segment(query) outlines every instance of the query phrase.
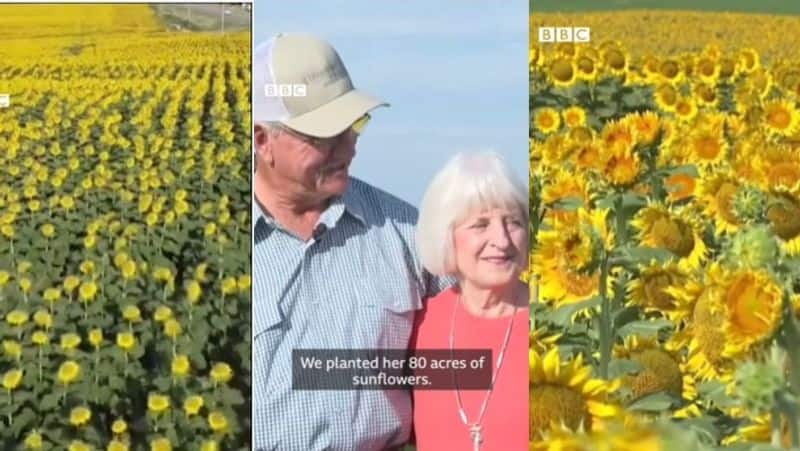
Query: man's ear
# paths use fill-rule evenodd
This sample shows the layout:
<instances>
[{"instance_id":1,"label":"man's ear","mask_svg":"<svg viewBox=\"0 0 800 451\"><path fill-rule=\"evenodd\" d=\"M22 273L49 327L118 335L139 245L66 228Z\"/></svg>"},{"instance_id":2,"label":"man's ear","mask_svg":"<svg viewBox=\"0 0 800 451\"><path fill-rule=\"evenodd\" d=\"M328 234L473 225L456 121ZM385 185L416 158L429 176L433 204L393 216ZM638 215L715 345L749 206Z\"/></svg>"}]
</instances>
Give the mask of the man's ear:
<instances>
[{"instance_id":1,"label":"man's ear","mask_svg":"<svg viewBox=\"0 0 800 451\"><path fill-rule=\"evenodd\" d=\"M260 124L255 124L254 129L254 137L253 135L255 154L256 152L256 160L260 160L271 165L273 160L272 150L273 140L275 139L275 135L269 131L266 127Z\"/></svg>"}]
</instances>

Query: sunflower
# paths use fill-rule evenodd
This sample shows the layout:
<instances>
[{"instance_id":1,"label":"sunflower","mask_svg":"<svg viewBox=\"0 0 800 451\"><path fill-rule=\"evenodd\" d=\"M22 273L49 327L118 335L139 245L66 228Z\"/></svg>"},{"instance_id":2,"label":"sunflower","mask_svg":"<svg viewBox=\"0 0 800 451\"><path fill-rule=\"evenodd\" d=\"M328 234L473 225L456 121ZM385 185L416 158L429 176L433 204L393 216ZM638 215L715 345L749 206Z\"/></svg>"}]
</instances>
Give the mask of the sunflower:
<instances>
[{"instance_id":1,"label":"sunflower","mask_svg":"<svg viewBox=\"0 0 800 451\"><path fill-rule=\"evenodd\" d=\"M632 304L641 306L646 311L670 316L677 306L677 300L667 291L671 287L681 287L687 280L687 274L674 262L658 263L653 262L640 268L638 276L628 283L627 290Z\"/></svg>"},{"instance_id":2,"label":"sunflower","mask_svg":"<svg viewBox=\"0 0 800 451\"><path fill-rule=\"evenodd\" d=\"M612 145L601 149L600 162L600 171L607 182L614 186L621 187L630 186L636 182L644 166L638 155L633 150L632 146L618 145Z\"/></svg>"},{"instance_id":3,"label":"sunflower","mask_svg":"<svg viewBox=\"0 0 800 451\"><path fill-rule=\"evenodd\" d=\"M740 71L739 65L736 59L724 56L718 60L719 70L719 80L727 81L731 78L735 77Z\"/></svg>"},{"instance_id":4,"label":"sunflower","mask_svg":"<svg viewBox=\"0 0 800 451\"><path fill-rule=\"evenodd\" d=\"M787 254L793 256L800 255L800 199L788 193L778 193L775 200L767 207L766 216L770 223L773 231L781 239L781 246Z\"/></svg>"},{"instance_id":5,"label":"sunflower","mask_svg":"<svg viewBox=\"0 0 800 451\"><path fill-rule=\"evenodd\" d=\"M589 140L583 141L573 140L572 149L570 153L570 157L576 168L583 171L593 169L600 169L602 162L600 158L602 154L602 146L598 140L591 138ZM579 127L571 131L573 132L581 130Z\"/></svg>"},{"instance_id":6,"label":"sunflower","mask_svg":"<svg viewBox=\"0 0 800 451\"><path fill-rule=\"evenodd\" d=\"M538 439L531 438L529 444L529 451L590 451L594 449L587 442L587 436L580 432L572 431L563 427L546 430Z\"/></svg>"},{"instance_id":7,"label":"sunflower","mask_svg":"<svg viewBox=\"0 0 800 451\"><path fill-rule=\"evenodd\" d=\"M706 257L707 248L701 236L700 226L685 212L680 212L656 203L652 203L639 211L631 222L632 226L638 230L638 238L642 245L650 247L666 249L676 255L680 269L684 270L697 269Z\"/></svg>"},{"instance_id":8,"label":"sunflower","mask_svg":"<svg viewBox=\"0 0 800 451\"><path fill-rule=\"evenodd\" d=\"M572 430L583 429L590 431L601 428L603 420L619 416L621 408L609 402L609 395L618 389L619 381L612 382L591 378L592 368L584 364L582 354L569 361L562 361L557 347L553 347L543 356L533 349L529 351L530 380L529 403L530 426L529 433L531 439L539 439L550 430L565 427Z\"/></svg>"},{"instance_id":9,"label":"sunflower","mask_svg":"<svg viewBox=\"0 0 800 451\"><path fill-rule=\"evenodd\" d=\"M621 384L631 390L631 402L648 395L660 392L665 392L688 401L694 400L697 396L697 392L694 380L691 376L683 372L684 359L680 352L669 349L661 344L655 338L642 338L632 335L625 338L622 344L615 345L614 352L615 357L635 361L641 366L641 370L636 373L622 376Z\"/></svg>"},{"instance_id":10,"label":"sunflower","mask_svg":"<svg viewBox=\"0 0 800 451\"><path fill-rule=\"evenodd\" d=\"M534 126L544 134L549 134L557 131L561 125L561 118L557 110L547 107L540 109L534 113Z\"/></svg>"},{"instance_id":11,"label":"sunflower","mask_svg":"<svg viewBox=\"0 0 800 451\"><path fill-rule=\"evenodd\" d=\"M549 62L547 69L547 75L550 81L557 87L568 87L573 85L577 78L577 69L575 63L571 58L563 57L558 57Z\"/></svg>"},{"instance_id":12,"label":"sunflower","mask_svg":"<svg viewBox=\"0 0 800 451\"><path fill-rule=\"evenodd\" d=\"M614 75L620 76L627 73L630 57L621 46L608 46L602 53L604 67Z\"/></svg>"},{"instance_id":13,"label":"sunflower","mask_svg":"<svg viewBox=\"0 0 800 451\"><path fill-rule=\"evenodd\" d=\"M529 50L529 66L533 71L533 68L540 66L543 60L543 53L540 46L534 44Z\"/></svg>"},{"instance_id":14,"label":"sunflower","mask_svg":"<svg viewBox=\"0 0 800 451\"><path fill-rule=\"evenodd\" d=\"M746 73L751 73L760 67L760 57L758 51L753 48L746 48L741 50L739 54L739 61L741 70Z\"/></svg>"},{"instance_id":15,"label":"sunflower","mask_svg":"<svg viewBox=\"0 0 800 451\"><path fill-rule=\"evenodd\" d=\"M656 87L654 91L654 100L658 108L666 112L674 112L679 97L679 93L676 88L669 84L665 83Z\"/></svg>"},{"instance_id":16,"label":"sunflower","mask_svg":"<svg viewBox=\"0 0 800 451\"><path fill-rule=\"evenodd\" d=\"M681 67L681 62L676 59L668 58L658 64L657 72L661 81L665 83L676 85L682 82L684 77L684 73Z\"/></svg>"},{"instance_id":17,"label":"sunflower","mask_svg":"<svg viewBox=\"0 0 800 451\"><path fill-rule=\"evenodd\" d=\"M715 60L708 56L702 56L697 61L695 67L695 75L703 82L710 85L716 85L720 75L720 67Z\"/></svg>"},{"instance_id":18,"label":"sunflower","mask_svg":"<svg viewBox=\"0 0 800 451\"><path fill-rule=\"evenodd\" d=\"M644 74L647 78L650 83L654 83L659 76L660 65L661 61L655 56L651 54L646 54L648 55L643 56L641 62L641 69Z\"/></svg>"},{"instance_id":19,"label":"sunflower","mask_svg":"<svg viewBox=\"0 0 800 451\"><path fill-rule=\"evenodd\" d=\"M775 100L764 104L763 122L764 126L768 132L774 135L785 136L789 136L797 132L800 125L800 113L793 104L785 100Z\"/></svg>"},{"instance_id":20,"label":"sunflower","mask_svg":"<svg viewBox=\"0 0 800 451\"><path fill-rule=\"evenodd\" d=\"M632 147L635 143L634 131L631 127L631 123L620 120L618 121L611 121L606 123L601 131L600 138L607 147Z\"/></svg>"},{"instance_id":21,"label":"sunflower","mask_svg":"<svg viewBox=\"0 0 800 451\"><path fill-rule=\"evenodd\" d=\"M726 269L717 263L713 263L705 270L703 281L690 281L683 287L672 288L667 291L678 299L680 314L687 320L687 327L671 337L671 349L688 348L687 369L700 380L716 379L728 383L733 380L733 374L737 361L750 354L771 338L780 323L782 302L782 291L779 284L766 271L758 269Z\"/></svg>"},{"instance_id":22,"label":"sunflower","mask_svg":"<svg viewBox=\"0 0 800 451\"><path fill-rule=\"evenodd\" d=\"M701 106L712 108L716 108L719 102L719 97L716 90L713 86L707 85L703 83L694 84L693 91L694 100L695 98Z\"/></svg>"},{"instance_id":23,"label":"sunflower","mask_svg":"<svg viewBox=\"0 0 800 451\"><path fill-rule=\"evenodd\" d=\"M574 43L570 42L561 42L555 45L555 49L557 54L563 56L571 58L575 56L577 48Z\"/></svg>"},{"instance_id":24,"label":"sunflower","mask_svg":"<svg viewBox=\"0 0 800 451\"><path fill-rule=\"evenodd\" d=\"M547 210L547 214L559 220L565 221L578 215L573 211L560 209L554 204L561 200L572 198L580 199L584 205L588 205L591 201L591 197L586 179L581 176L577 176L572 172L562 167L558 167L551 172L546 178L547 182L542 188L541 196L543 203L553 206Z\"/></svg>"},{"instance_id":25,"label":"sunflower","mask_svg":"<svg viewBox=\"0 0 800 451\"><path fill-rule=\"evenodd\" d=\"M657 113L650 111L646 111L627 115L622 121L627 123L634 132L636 141L643 144L652 144L655 140L661 130L661 120Z\"/></svg>"},{"instance_id":26,"label":"sunflower","mask_svg":"<svg viewBox=\"0 0 800 451\"><path fill-rule=\"evenodd\" d=\"M697 104L690 98L685 97L681 97L676 101L674 109L675 114L679 121L686 122L691 122L697 116L698 110Z\"/></svg>"},{"instance_id":27,"label":"sunflower","mask_svg":"<svg viewBox=\"0 0 800 451\"><path fill-rule=\"evenodd\" d=\"M690 151L694 161L700 166L717 164L725 160L728 150L728 144L724 136L722 124L715 126L710 126L700 127L691 132L689 139Z\"/></svg>"},{"instance_id":28,"label":"sunflower","mask_svg":"<svg viewBox=\"0 0 800 451\"><path fill-rule=\"evenodd\" d=\"M562 334L551 334L544 328L538 328L530 331L529 336L529 348L541 353L545 353L549 349L554 346L558 339L561 338Z\"/></svg>"},{"instance_id":29,"label":"sunflower","mask_svg":"<svg viewBox=\"0 0 800 451\"><path fill-rule=\"evenodd\" d=\"M740 228L741 224L734 209L734 198L742 185L735 175L729 171L718 170L706 173L701 177L697 190L697 196L703 208L704 215L714 221L716 235L734 233Z\"/></svg>"},{"instance_id":30,"label":"sunflower","mask_svg":"<svg viewBox=\"0 0 800 451\"><path fill-rule=\"evenodd\" d=\"M590 212L579 207L577 220L567 221L554 221L552 230L539 230L538 241L539 245L534 260L534 273L538 275L540 280L539 293L542 299L552 302L556 306L582 301L598 293L600 271L593 267L596 262L598 245L610 248L613 242L613 237L606 224L607 210L595 210Z\"/></svg>"},{"instance_id":31,"label":"sunflower","mask_svg":"<svg viewBox=\"0 0 800 451\"><path fill-rule=\"evenodd\" d=\"M761 173L761 187L765 190L770 190L778 192L790 192L795 193L800 192L800 153L785 146L764 146L756 158L755 166L757 166Z\"/></svg>"},{"instance_id":32,"label":"sunflower","mask_svg":"<svg viewBox=\"0 0 800 451\"><path fill-rule=\"evenodd\" d=\"M579 106L570 106L570 107L563 111L562 115L563 115L565 125L571 129L578 127L585 126L586 122L586 111Z\"/></svg>"},{"instance_id":33,"label":"sunflower","mask_svg":"<svg viewBox=\"0 0 800 451\"><path fill-rule=\"evenodd\" d=\"M681 173L674 173L664 179L664 186L668 193L666 198L670 202L679 202L694 196L696 184L695 178L689 174Z\"/></svg>"},{"instance_id":34,"label":"sunflower","mask_svg":"<svg viewBox=\"0 0 800 451\"><path fill-rule=\"evenodd\" d=\"M575 59L575 66L577 73L577 77L582 80L593 82L598 78L599 70L597 59L585 53L578 55Z\"/></svg>"},{"instance_id":35,"label":"sunflower","mask_svg":"<svg viewBox=\"0 0 800 451\"><path fill-rule=\"evenodd\" d=\"M723 439L722 444L726 446L736 443L746 442L751 444L754 443L771 443L773 432L771 415L765 413L749 418L745 424L738 427L735 433ZM781 445L779 449L791 449L791 436L787 420L782 415L781 420L781 432L780 437Z\"/></svg>"}]
</instances>

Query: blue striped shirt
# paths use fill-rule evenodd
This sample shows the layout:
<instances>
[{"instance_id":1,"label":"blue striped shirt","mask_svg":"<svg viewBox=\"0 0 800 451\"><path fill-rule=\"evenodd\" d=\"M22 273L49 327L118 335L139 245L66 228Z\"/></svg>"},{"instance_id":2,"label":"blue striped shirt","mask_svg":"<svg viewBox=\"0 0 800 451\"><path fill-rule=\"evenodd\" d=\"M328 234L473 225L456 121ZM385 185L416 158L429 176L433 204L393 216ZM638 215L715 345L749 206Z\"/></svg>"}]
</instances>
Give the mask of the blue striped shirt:
<instances>
[{"instance_id":1,"label":"blue striped shirt","mask_svg":"<svg viewBox=\"0 0 800 451\"><path fill-rule=\"evenodd\" d=\"M364 348L403 349L408 346L415 310L422 308L421 300L440 292L451 281L433 277L423 269L415 251L414 232L418 212L410 204L352 177L349 188L343 196L336 198L322 214L315 229L326 230L304 242L285 230L253 201L253 449L289 451L328 450L378 450L402 444L409 438L412 417L410 394L402 390L292 391L292 354L293 348Z\"/></svg>"}]
</instances>

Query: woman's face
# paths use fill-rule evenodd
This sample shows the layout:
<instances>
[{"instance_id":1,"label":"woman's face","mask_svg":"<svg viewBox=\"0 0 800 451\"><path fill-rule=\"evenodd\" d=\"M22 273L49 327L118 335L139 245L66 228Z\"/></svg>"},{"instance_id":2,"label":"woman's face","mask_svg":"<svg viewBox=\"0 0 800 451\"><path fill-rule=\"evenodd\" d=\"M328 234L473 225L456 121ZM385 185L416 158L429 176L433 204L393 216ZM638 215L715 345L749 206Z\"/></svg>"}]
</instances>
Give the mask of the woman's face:
<instances>
[{"instance_id":1,"label":"woman's face","mask_svg":"<svg viewBox=\"0 0 800 451\"><path fill-rule=\"evenodd\" d=\"M527 264L528 226L521 212L516 209L496 208L470 215L454 227L453 237L456 268L461 278L483 289L499 289L516 282Z\"/></svg>"}]
</instances>

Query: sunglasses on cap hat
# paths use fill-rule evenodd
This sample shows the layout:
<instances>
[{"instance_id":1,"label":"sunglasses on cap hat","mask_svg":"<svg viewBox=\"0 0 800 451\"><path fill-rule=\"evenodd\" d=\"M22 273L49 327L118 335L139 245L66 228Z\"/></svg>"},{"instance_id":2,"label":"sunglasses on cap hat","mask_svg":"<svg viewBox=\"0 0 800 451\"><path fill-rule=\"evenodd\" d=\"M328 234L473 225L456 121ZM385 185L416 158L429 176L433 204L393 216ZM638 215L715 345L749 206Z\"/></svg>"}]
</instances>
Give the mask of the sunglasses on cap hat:
<instances>
[{"instance_id":1,"label":"sunglasses on cap hat","mask_svg":"<svg viewBox=\"0 0 800 451\"><path fill-rule=\"evenodd\" d=\"M279 123L278 128L296 137L306 143L319 150L327 152L334 148L346 134L352 132L356 136L361 135L372 117L368 114L365 114L358 119L347 129L338 135L333 137L325 138L320 138L306 135L292 129Z\"/></svg>"}]
</instances>

